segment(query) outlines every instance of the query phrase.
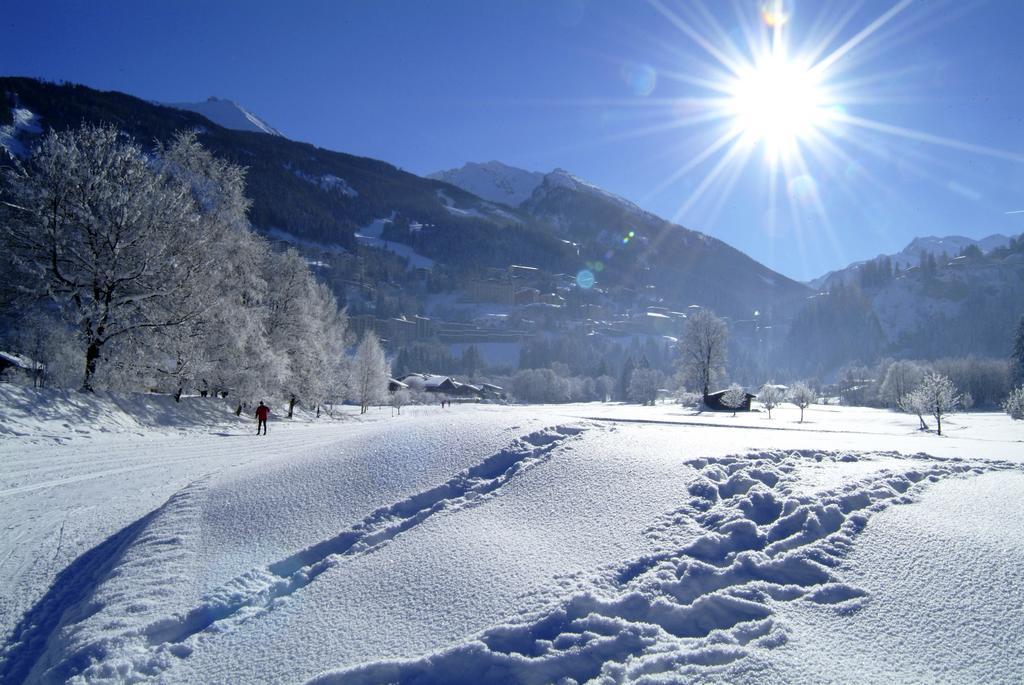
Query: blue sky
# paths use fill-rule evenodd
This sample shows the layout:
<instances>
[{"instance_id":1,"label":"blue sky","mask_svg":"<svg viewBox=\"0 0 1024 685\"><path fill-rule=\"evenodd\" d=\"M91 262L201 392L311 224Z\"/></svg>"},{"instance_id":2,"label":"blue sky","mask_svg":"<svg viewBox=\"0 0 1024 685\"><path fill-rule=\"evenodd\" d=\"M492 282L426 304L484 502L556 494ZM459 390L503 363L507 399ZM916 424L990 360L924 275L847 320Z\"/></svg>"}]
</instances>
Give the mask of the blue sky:
<instances>
[{"instance_id":1,"label":"blue sky","mask_svg":"<svg viewBox=\"0 0 1024 685\"><path fill-rule=\"evenodd\" d=\"M288 135L323 147L382 159L419 174L492 158L533 170L566 169L669 219L716 236L787 275L803 279L882 252L896 252L916 235L1024 233L1024 190L1024 2L899 2L751 1L629 3L615 0L259 2L44 2L24 3L0 20L0 68L5 73L76 82L162 101L202 100L211 94L236 100ZM737 65L760 54L773 37L794 64L820 44L819 60L837 54L818 74L815 89L815 123L784 156L771 154L764 139L744 135L703 156L713 142L737 127L733 96L719 91ZM785 108L775 114L785 123L793 118Z\"/></svg>"}]
</instances>

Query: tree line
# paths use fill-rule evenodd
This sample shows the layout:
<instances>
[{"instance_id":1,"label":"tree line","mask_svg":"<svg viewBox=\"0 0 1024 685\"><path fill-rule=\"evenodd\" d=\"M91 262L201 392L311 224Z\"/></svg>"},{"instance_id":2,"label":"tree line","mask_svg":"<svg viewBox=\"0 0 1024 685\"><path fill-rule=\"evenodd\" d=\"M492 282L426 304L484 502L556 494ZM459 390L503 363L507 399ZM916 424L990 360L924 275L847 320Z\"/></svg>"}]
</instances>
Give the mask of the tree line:
<instances>
[{"instance_id":1,"label":"tree line","mask_svg":"<svg viewBox=\"0 0 1024 685\"><path fill-rule=\"evenodd\" d=\"M350 342L346 318L329 289L314 279L305 261L296 251L276 252L249 227L244 169L212 155L187 131L148 152L115 127L84 125L76 129L46 134L28 159L5 168L0 183L0 241L5 278L1 292L7 343L40 361L52 384L92 391L98 388L157 389L180 395L186 391L230 395L241 404L263 395L289 398L289 414L299 401L312 407L348 394L354 369L344 350ZM388 377L382 354L373 356L374 380Z\"/></svg>"}]
</instances>

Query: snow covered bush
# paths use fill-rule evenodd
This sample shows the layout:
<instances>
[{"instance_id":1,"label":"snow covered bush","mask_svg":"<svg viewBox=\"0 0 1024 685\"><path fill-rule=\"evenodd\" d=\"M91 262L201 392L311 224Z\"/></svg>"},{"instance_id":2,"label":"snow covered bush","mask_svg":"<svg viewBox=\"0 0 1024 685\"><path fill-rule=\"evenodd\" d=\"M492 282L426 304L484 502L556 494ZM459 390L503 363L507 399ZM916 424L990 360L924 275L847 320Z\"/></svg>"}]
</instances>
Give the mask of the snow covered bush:
<instances>
[{"instance_id":1,"label":"snow covered bush","mask_svg":"<svg viewBox=\"0 0 1024 685\"><path fill-rule=\"evenodd\" d=\"M783 401L785 393L782 387L770 383L763 385L758 395L758 399L768 412L770 420L772 410Z\"/></svg>"},{"instance_id":2,"label":"snow covered bush","mask_svg":"<svg viewBox=\"0 0 1024 685\"><path fill-rule=\"evenodd\" d=\"M960 400L952 381L947 377L936 373L929 373L924 377L919 385L911 394L911 403L920 413L933 415L937 422L937 433L942 436L942 417L955 412Z\"/></svg>"},{"instance_id":3,"label":"snow covered bush","mask_svg":"<svg viewBox=\"0 0 1024 685\"><path fill-rule=\"evenodd\" d=\"M804 419L804 410L814 402L816 396L813 390L809 386L801 382L791 386L787 395L787 401L800 408L801 413L800 418L800 424Z\"/></svg>"},{"instance_id":4,"label":"snow covered bush","mask_svg":"<svg viewBox=\"0 0 1024 685\"><path fill-rule=\"evenodd\" d=\"M511 377L511 391L518 401L526 403L561 403L569 401L571 388L568 379L558 374L550 368L541 368L539 369L525 369L519 371Z\"/></svg>"},{"instance_id":5,"label":"snow covered bush","mask_svg":"<svg viewBox=\"0 0 1024 685\"><path fill-rule=\"evenodd\" d=\"M1011 391L1003 406L1006 413L1014 420L1024 420L1024 385L1015 388Z\"/></svg>"},{"instance_id":6,"label":"snow covered bush","mask_svg":"<svg viewBox=\"0 0 1024 685\"><path fill-rule=\"evenodd\" d=\"M736 412L743 404L746 398L745 392L738 384L732 383L722 397L722 404L727 407L733 409L733 416L735 416Z\"/></svg>"},{"instance_id":7,"label":"snow covered bush","mask_svg":"<svg viewBox=\"0 0 1024 685\"><path fill-rule=\"evenodd\" d=\"M410 403L411 398L409 390L400 388L391 393L390 400L390 404L393 409L397 411L400 416L402 407Z\"/></svg>"},{"instance_id":8,"label":"snow covered bush","mask_svg":"<svg viewBox=\"0 0 1024 685\"><path fill-rule=\"evenodd\" d=\"M685 407L696 408L702 402L702 398L699 393L683 390L678 393L676 400L679 404Z\"/></svg>"}]
</instances>

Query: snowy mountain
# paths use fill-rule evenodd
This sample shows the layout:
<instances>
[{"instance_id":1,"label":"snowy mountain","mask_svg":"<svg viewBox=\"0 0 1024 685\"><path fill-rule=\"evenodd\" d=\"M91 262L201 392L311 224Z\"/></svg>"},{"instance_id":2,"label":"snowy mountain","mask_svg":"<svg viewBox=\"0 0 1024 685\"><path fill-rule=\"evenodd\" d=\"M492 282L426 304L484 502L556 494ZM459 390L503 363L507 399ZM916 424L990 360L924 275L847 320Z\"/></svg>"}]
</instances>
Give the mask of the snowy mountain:
<instances>
[{"instance_id":1,"label":"snowy mountain","mask_svg":"<svg viewBox=\"0 0 1024 685\"><path fill-rule=\"evenodd\" d=\"M427 178L443 181L461 188L484 199L514 207L518 206L532 195L534 191L544 180L545 174L512 167L497 161L483 163L468 162L463 167L429 174Z\"/></svg>"},{"instance_id":2,"label":"snowy mountain","mask_svg":"<svg viewBox=\"0 0 1024 685\"><path fill-rule=\"evenodd\" d=\"M444 181L485 199L515 207L522 207L530 200L535 206L554 189L563 188L574 192L592 194L641 213L646 212L628 200L605 190L561 168L557 168L549 173L530 171L510 166L498 161L483 163L467 162L463 167L429 174L427 178Z\"/></svg>"},{"instance_id":3,"label":"snowy mountain","mask_svg":"<svg viewBox=\"0 0 1024 685\"><path fill-rule=\"evenodd\" d=\"M980 241L964 238L924 238L913 241L902 253L856 264L826 277L817 296L809 298L792 323L786 348L790 364L801 372L824 375L835 371L853 358L868 362L882 357L929 358L960 356L987 356L1003 358L1011 347L1013 331L1024 310L1024 238L1012 238L1003 246L1003 236L992 236ZM979 249L955 256L949 251L960 245ZM922 262L920 253L932 255ZM917 249L917 259L910 259Z\"/></svg>"},{"instance_id":4,"label":"snowy mountain","mask_svg":"<svg viewBox=\"0 0 1024 685\"><path fill-rule=\"evenodd\" d=\"M1009 245L1012 238L1001 234L994 234L984 238L976 239L955 235L942 237L934 236L916 237L900 252L893 254L881 254L873 260L866 260L855 262L842 269L836 270L808 282L809 286L815 289L824 289L837 283L848 283L854 281L859 275L864 265L869 262L887 258L891 260L893 267L903 270L919 265L922 253L933 255L937 258L944 254L949 258L957 257L965 247L974 245L978 247L984 255L994 250Z\"/></svg>"},{"instance_id":5,"label":"snowy mountain","mask_svg":"<svg viewBox=\"0 0 1024 685\"><path fill-rule=\"evenodd\" d=\"M202 115L214 123L229 129L265 133L271 135L284 137L281 133L257 116L233 101L210 96L206 101L191 103L166 103L167 106L194 112Z\"/></svg>"},{"instance_id":6,"label":"snowy mountain","mask_svg":"<svg viewBox=\"0 0 1024 685\"><path fill-rule=\"evenodd\" d=\"M978 240L962 236L949 236L941 237L931 236L915 238L910 244L899 253L893 256L894 263L899 263L901 268L919 265L920 253L924 252L939 256L944 253L951 258L957 256L965 248L972 245L977 246L984 255L997 248L1004 247L1010 243L1012 237L1001 234L993 234Z\"/></svg>"}]
</instances>

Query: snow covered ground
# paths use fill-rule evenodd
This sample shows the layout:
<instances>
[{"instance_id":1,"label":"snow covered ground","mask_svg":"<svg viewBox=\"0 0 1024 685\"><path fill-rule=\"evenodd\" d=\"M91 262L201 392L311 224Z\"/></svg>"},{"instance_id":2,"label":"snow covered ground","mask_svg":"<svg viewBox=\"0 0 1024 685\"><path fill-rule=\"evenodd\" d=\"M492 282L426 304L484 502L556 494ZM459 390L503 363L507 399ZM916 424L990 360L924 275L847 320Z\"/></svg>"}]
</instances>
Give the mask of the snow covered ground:
<instances>
[{"instance_id":1,"label":"snow covered ground","mask_svg":"<svg viewBox=\"0 0 1024 685\"><path fill-rule=\"evenodd\" d=\"M1024 528L1024 426L994 412L953 416L943 437L917 432L915 417L868 409L811 407L802 425L791 406L766 414L700 414L675 406L582 405L410 407L394 418L388 409L321 419L271 420L269 436L256 438L250 419L234 417L221 400L143 396L45 394L0 385L0 682L82 682L295 683L852 682L1020 682L1024 675Z\"/></svg>"}]
</instances>

